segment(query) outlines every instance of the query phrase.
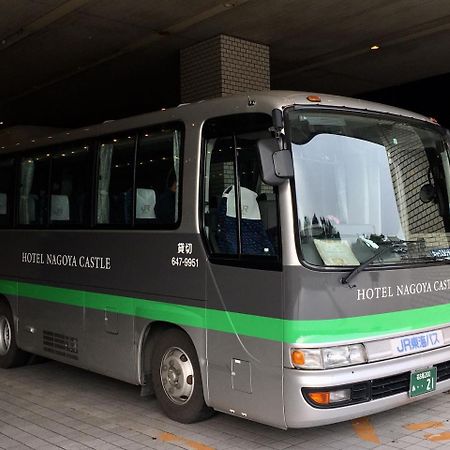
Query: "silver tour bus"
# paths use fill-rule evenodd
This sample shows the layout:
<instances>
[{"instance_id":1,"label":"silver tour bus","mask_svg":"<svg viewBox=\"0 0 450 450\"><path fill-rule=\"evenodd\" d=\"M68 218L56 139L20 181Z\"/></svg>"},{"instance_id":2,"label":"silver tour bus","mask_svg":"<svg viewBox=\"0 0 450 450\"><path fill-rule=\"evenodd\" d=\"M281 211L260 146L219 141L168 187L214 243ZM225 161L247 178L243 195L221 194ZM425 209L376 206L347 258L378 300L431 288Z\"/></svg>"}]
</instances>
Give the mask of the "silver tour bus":
<instances>
[{"instance_id":1,"label":"silver tour bus","mask_svg":"<svg viewBox=\"0 0 450 450\"><path fill-rule=\"evenodd\" d=\"M215 410L281 428L307 427L341 421L393 408L450 389L450 201L450 152L447 131L429 119L404 110L348 98L292 92L268 92L210 100L18 143L0 151L0 367L7 368L26 363L33 353L142 386L143 393L154 393L163 411L171 418L186 423L206 418Z\"/></svg>"}]
</instances>

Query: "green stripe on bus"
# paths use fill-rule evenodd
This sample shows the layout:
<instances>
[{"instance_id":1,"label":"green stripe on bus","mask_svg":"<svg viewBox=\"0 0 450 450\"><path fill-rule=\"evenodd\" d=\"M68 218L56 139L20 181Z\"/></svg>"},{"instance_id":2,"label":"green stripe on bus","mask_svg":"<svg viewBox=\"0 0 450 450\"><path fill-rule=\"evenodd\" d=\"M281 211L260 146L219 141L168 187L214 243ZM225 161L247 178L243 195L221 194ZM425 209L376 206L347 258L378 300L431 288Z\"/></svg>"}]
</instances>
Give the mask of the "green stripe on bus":
<instances>
[{"instance_id":1,"label":"green stripe on bus","mask_svg":"<svg viewBox=\"0 0 450 450\"><path fill-rule=\"evenodd\" d=\"M222 311L198 307L175 304L160 301L150 300L79 290L62 288L0 279L0 293L15 296L98 310L106 310L147 319L167 321L181 325L243 335L280 342L305 344L322 343L330 343L348 340L361 340L393 333L408 332L423 328L446 325L450 325L450 304L440 305L409 310L345 318L317 320L287 320L233 312Z\"/></svg>"}]
</instances>

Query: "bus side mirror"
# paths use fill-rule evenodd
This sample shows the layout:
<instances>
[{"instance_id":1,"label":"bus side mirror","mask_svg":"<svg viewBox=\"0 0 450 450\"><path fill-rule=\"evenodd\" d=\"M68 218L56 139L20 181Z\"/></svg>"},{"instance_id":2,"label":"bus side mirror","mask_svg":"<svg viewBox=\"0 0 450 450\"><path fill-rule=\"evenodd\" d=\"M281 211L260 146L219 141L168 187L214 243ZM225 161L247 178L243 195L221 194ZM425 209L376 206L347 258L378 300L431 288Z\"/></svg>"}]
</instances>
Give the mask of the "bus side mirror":
<instances>
[{"instance_id":1,"label":"bus side mirror","mask_svg":"<svg viewBox=\"0 0 450 450\"><path fill-rule=\"evenodd\" d=\"M261 168L261 173L262 179L266 184L274 186L282 184L286 178L290 178L293 177L293 164L291 152L287 150L280 150L278 142L276 139L263 139L258 141L257 145Z\"/></svg>"},{"instance_id":2,"label":"bus side mirror","mask_svg":"<svg viewBox=\"0 0 450 450\"><path fill-rule=\"evenodd\" d=\"M436 192L434 186L431 184L424 184L421 188L419 194L420 200L424 203L428 203L436 199Z\"/></svg>"}]
</instances>

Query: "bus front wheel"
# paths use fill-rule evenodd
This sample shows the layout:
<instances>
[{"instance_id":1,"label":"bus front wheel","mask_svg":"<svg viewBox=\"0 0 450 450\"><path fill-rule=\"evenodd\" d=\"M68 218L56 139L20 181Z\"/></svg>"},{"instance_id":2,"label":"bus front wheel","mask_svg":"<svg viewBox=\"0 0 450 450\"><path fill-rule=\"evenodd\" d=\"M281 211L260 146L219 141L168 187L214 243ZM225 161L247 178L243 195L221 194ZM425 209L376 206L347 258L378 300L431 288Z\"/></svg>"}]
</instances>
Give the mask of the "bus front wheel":
<instances>
[{"instance_id":1,"label":"bus front wheel","mask_svg":"<svg viewBox=\"0 0 450 450\"><path fill-rule=\"evenodd\" d=\"M9 368L19 366L24 364L27 362L29 355L17 347L14 326L13 318L11 310L7 304L3 302L0 302L0 368Z\"/></svg>"},{"instance_id":2,"label":"bus front wheel","mask_svg":"<svg viewBox=\"0 0 450 450\"><path fill-rule=\"evenodd\" d=\"M168 329L157 336L151 362L152 378L155 394L158 401L165 414L172 419L184 423L191 423L205 419L212 414L212 409L208 408L204 401L200 370L195 348L185 333L177 329Z\"/></svg>"}]
</instances>

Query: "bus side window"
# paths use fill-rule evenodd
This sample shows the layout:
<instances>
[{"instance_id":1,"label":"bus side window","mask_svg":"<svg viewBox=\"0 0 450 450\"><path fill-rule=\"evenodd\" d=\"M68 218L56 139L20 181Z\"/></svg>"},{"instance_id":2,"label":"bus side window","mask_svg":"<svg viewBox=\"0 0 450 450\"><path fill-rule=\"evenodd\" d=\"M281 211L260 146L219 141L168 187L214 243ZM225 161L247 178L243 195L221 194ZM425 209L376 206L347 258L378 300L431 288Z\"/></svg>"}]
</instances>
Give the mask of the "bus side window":
<instances>
[{"instance_id":1,"label":"bus side window","mask_svg":"<svg viewBox=\"0 0 450 450\"><path fill-rule=\"evenodd\" d=\"M8 157L0 159L0 227L7 227L12 226L13 215L12 210L14 187L14 159Z\"/></svg>"},{"instance_id":2,"label":"bus side window","mask_svg":"<svg viewBox=\"0 0 450 450\"><path fill-rule=\"evenodd\" d=\"M89 205L91 180L89 146L79 146L77 147L69 147L63 150L53 154L51 177L50 208L50 222L55 225L89 225Z\"/></svg>"},{"instance_id":3,"label":"bus side window","mask_svg":"<svg viewBox=\"0 0 450 450\"><path fill-rule=\"evenodd\" d=\"M125 225L132 223L132 202L133 180L134 161L135 145L136 139L134 134L130 135L112 137L101 141L98 153L97 176L97 193L96 224Z\"/></svg>"},{"instance_id":4,"label":"bus side window","mask_svg":"<svg viewBox=\"0 0 450 450\"><path fill-rule=\"evenodd\" d=\"M36 154L29 157L22 158L20 162L19 214L19 225L35 225L39 226L46 225L47 221L49 173L50 167L50 158L49 154Z\"/></svg>"},{"instance_id":5,"label":"bus side window","mask_svg":"<svg viewBox=\"0 0 450 450\"><path fill-rule=\"evenodd\" d=\"M159 131L150 130L142 132L140 136L136 159L135 206L135 224L143 224L171 225L179 221L179 198L180 174L181 131L168 129Z\"/></svg>"},{"instance_id":6,"label":"bus side window","mask_svg":"<svg viewBox=\"0 0 450 450\"><path fill-rule=\"evenodd\" d=\"M205 169L204 192L204 229L208 240L210 251L214 254L271 257L276 257L279 253L278 237L279 233L277 193L274 188L263 183L261 179L256 147L256 140L267 136L268 132L261 128L257 131L250 129L243 133L208 137L205 141ZM206 135L209 131L208 126L215 131L220 128L219 120L215 123L206 125ZM245 123L245 118L239 122Z\"/></svg>"}]
</instances>

